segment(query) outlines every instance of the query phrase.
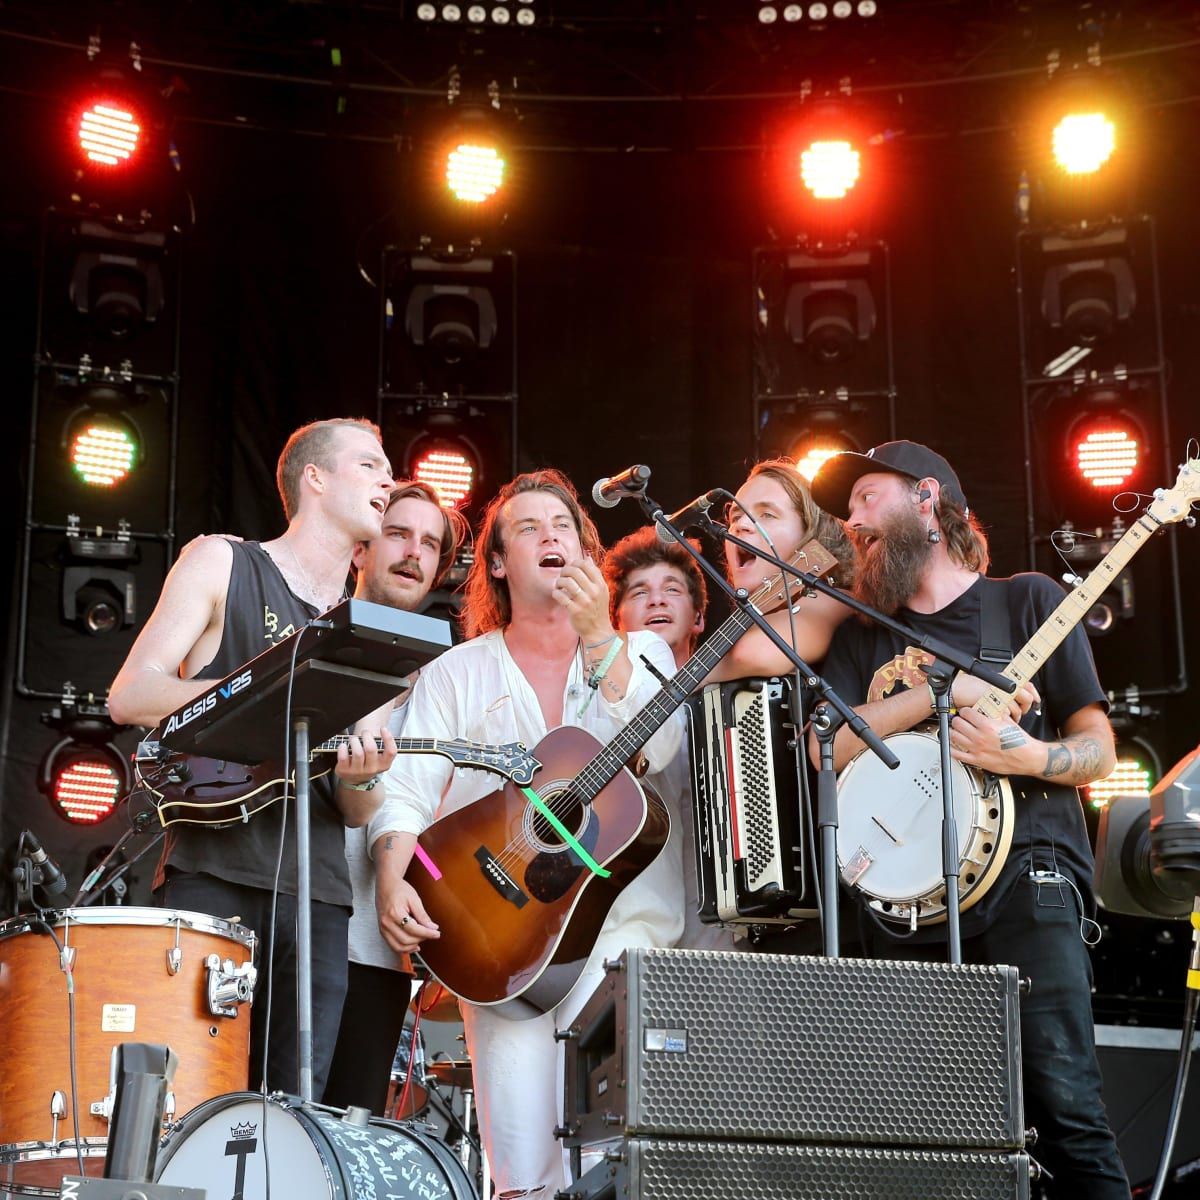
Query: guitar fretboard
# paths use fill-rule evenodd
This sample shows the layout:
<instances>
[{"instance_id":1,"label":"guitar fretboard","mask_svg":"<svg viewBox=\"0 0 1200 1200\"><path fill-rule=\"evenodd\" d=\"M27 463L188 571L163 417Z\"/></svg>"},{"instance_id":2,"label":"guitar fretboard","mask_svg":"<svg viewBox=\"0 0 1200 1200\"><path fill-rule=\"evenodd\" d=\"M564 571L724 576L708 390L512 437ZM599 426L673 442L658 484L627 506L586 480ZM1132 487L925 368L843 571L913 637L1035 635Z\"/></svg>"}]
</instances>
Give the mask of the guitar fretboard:
<instances>
[{"instance_id":1,"label":"guitar fretboard","mask_svg":"<svg viewBox=\"0 0 1200 1200\"><path fill-rule=\"evenodd\" d=\"M753 623L753 617L739 607L630 721L622 731L578 773L572 793L586 803L591 801L684 702L695 688ZM791 558L792 565L808 562L809 573L824 574L837 562L819 543L808 542ZM749 600L759 612L783 590L781 582L775 581L763 585ZM789 583L789 598L792 588L798 584Z\"/></svg>"},{"instance_id":2,"label":"guitar fretboard","mask_svg":"<svg viewBox=\"0 0 1200 1200\"><path fill-rule=\"evenodd\" d=\"M1089 611L1097 599L1117 578L1130 560L1161 524L1147 512L1135 522L1085 580L1073 587L1050 616L1028 641L1002 673L1019 684L1030 680ZM1010 697L997 689L989 689L974 706L976 711L989 718L1003 717L1008 711Z\"/></svg>"}]
</instances>

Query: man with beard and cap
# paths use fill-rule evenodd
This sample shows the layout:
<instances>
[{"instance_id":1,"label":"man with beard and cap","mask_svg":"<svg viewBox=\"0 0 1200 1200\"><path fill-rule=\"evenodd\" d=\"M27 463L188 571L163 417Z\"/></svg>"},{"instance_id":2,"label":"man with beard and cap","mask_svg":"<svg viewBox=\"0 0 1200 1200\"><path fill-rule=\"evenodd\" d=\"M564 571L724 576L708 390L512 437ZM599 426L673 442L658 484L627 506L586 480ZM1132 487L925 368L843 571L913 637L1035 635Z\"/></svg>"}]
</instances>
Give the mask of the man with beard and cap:
<instances>
[{"instance_id":1,"label":"man with beard and cap","mask_svg":"<svg viewBox=\"0 0 1200 1200\"><path fill-rule=\"evenodd\" d=\"M392 950L379 931L375 899L375 876L369 852L366 828L346 829L346 852L355 908L350 920L348 987L324 1100L337 1107L362 1106L384 1116L393 1062L402 1033L413 980L411 959ZM398 480L391 494L379 536L357 544L352 554L356 597L407 611L417 610L450 567L468 529L460 513L441 506L435 489L420 481ZM396 698L388 728L397 739L402 735L408 690Z\"/></svg>"},{"instance_id":2,"label":"man with beard and cap","mask_svg":"<svg viewBox=\"0 0 1200 1200\"><path fill-rule=\"evenodd\" d=\"M1090 1001L1091 967L1084 935L1094 903L1091 891L1093 861L1076 788L1108 775L1116 759L1106 703L1083 631L1077 626L1033 678L1011 697L1008 714L991 720L972 709L987 688L973 676L957 675L952 688L951 754L955 760L1009 779L1015 795L1015 829L1007 860L991 889L961 917L963 962L1014 965L1033 985L1020 999L1023 1073L1028 1122L1038 1129L1037 1155L1054 1179L1052 1195L1128 1200L1130 1190L1102 1102ZM1006 613L1012 652L1024 645L1064 598L1062 589L1048 576L1030 573L1003 580L987 579L988 540L967 505L958 477L942 455L914 442L895 440L863 454L846 453L829 460L814 479L813 496L823 508L845 518L856 550L855 594L902 623L974 656L981 651L985 611ZM903 731L930 719L932 691L918 665L929 657L880 625L854 620L838 627L823 669L826 678L881 736ZM914 935L869 920L864 909L863 936L870 956L930 960L945 959L945 924L918 927ZM864 746L845 726L835 740L835 767L842 769Z\"/></svg>"}]
</instances>

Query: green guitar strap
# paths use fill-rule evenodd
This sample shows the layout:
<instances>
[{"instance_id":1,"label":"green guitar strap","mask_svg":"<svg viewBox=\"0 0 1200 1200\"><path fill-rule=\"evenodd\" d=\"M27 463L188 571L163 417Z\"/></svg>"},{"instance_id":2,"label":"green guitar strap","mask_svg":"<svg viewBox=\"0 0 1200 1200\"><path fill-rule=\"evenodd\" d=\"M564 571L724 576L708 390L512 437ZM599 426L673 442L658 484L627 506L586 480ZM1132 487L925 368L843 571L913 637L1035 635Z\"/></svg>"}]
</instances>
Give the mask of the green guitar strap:
<instances>
[{"instance_id":1,"label":"green guitar strap","mask_svg":"<svg viewBox=\"0 0 1200 1200\"><path fill-rule=\"evenodd\" d=\"M567 845L596 876L607 879L612 873L600 865L568 830L532 788L521 787L521 791L534 806L546 819Z\"/></svg>"}]
</instances>

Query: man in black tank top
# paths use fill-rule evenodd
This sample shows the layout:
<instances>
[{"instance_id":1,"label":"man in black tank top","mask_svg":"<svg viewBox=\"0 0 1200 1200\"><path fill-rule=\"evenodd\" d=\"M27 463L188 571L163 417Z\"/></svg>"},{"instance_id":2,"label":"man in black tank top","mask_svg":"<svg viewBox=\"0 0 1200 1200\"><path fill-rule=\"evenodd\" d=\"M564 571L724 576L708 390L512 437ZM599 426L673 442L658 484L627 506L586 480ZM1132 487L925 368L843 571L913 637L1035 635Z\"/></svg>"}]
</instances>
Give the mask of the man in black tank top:
<instances>
[{"instance_id":1,"label":"man in black tank top","mask_svg":"<svg viewBox=\"0 0 1200 1200\"><path fill-rule=\"evenodd\" d=\"M283 536L263 544L211 538L191 543L169 573L157 604L111 688L108 708L118 723L153 726L210 685L342 600L354 545L378 536L393 482L375 425L360 420L331 420L303 426L290 437L278 461L277 482L289 524ZM283 848L278 915L271 933L271 903L285 807L276 803L241 826L225 829L177 825L168 829L153 885L159 903L225 918L236 917L261 936L260 981L252 1011L250 1080L257 1085L264 1067L269 1088L298 1092L295 995L295 856L290 837ZM364 825L380 802L373 783L394 758L394 740L385 729L382 752L374 743L388 714L374 713L359 722L349 748L339 751L336 786L330 777L314 783L312 801L313 1095L320 1099L336 1037L346 985L346 930L352 899L344 851L344 827ZM274 971L270 1037L266 1029L265 965L270 957Z\"/></svg>"}]
</instances>

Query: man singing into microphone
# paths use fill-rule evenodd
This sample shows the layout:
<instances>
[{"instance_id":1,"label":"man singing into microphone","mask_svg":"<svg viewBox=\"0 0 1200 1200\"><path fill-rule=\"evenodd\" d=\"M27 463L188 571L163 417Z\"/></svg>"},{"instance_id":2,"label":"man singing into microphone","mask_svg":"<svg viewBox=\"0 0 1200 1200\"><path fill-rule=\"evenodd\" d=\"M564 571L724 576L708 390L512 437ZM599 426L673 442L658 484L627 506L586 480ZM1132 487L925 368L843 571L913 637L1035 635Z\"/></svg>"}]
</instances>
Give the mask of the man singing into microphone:
<instances>
[{"instance_id":1,"label":"man singing into microphone","mask_svg":"<svg viewBox=\"0 0 1200 1200\"><path fill-rule=\"evenodd\" d=\"M462 616L470 640L450 650L423 671L408 702L406 736L442 738L463 737L495 743L521 741L533 749L557 725L581 726L603 743L609 742L660 688L653 672L670 677L675 664L669 647L652 631L618 635L611 622L608 590L599 566L602 550L594 525L583 511L572 485L557 471L543 470L519 476L501 490L483 515ZM562 1054L553 1032L568 1025L604 976L603 962L631 946L673 946L683 929L682 869L676 840L620 894L609 913L582 976L558 1007L533 1019L515 1020L491 1007L462 1004L467 1041L474 1066L481 1130L500 1197L536 1196L549 1200L565 1183L564 1155L552 1132L560 1120ZM381 932L395 951L408 952L445 933L433 926L417 892L405 878L418 836L435 818L484 798L497 789L496 778L474 771L454 770L433 757L417 757L387 774L385 802L370 827ZM650 784L677 753L684 733L682 712L676 712L644 745Z\"/></svg>"}]
</instances>

